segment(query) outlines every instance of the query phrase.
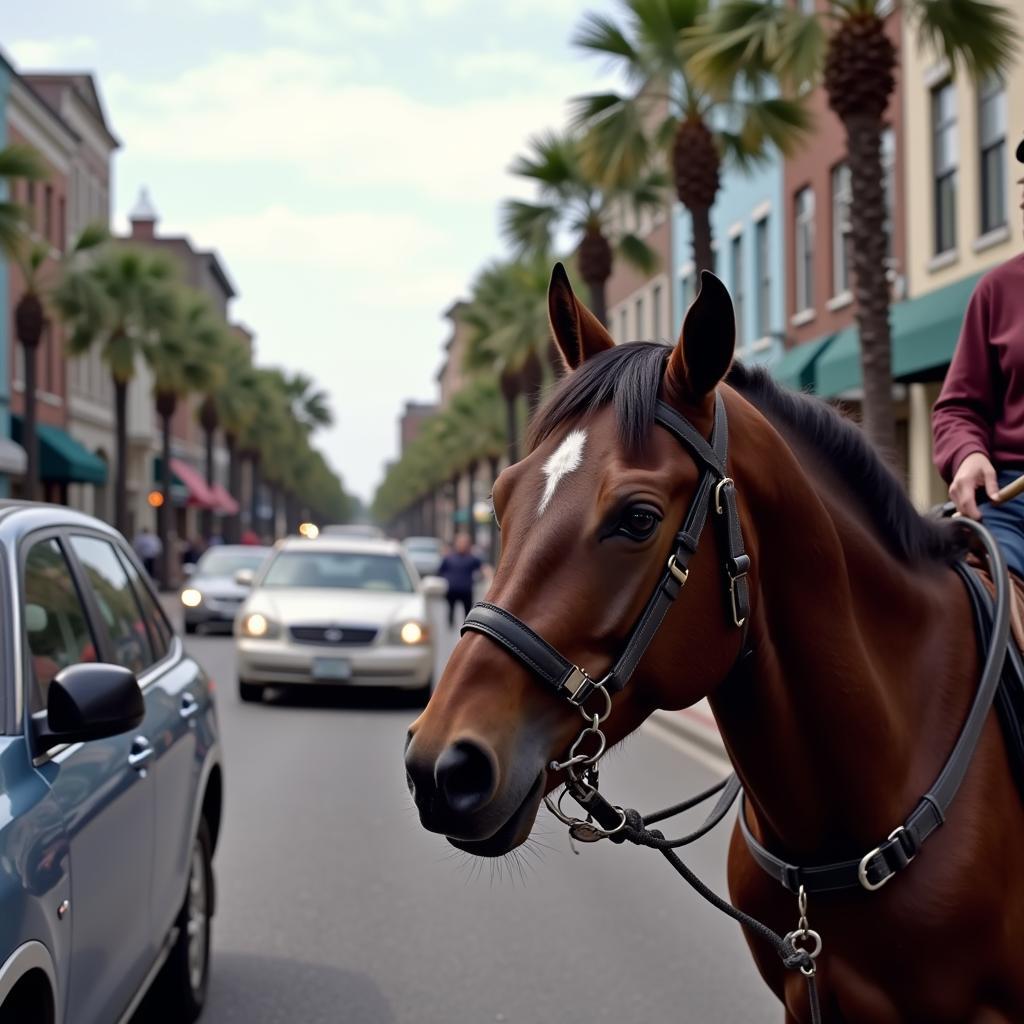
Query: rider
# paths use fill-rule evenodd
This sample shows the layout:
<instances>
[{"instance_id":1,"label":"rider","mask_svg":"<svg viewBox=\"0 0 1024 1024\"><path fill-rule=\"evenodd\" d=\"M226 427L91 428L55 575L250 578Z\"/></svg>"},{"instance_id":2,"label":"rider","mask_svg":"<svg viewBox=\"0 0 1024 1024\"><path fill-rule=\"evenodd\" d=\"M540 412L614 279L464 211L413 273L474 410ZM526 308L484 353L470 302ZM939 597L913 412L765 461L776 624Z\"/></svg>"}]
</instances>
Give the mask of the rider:
<instances>
[{"instance_id":1,"label":"rider","mask_svg":"<svg viewBox=\"0 0 1024 1024\"><path fill-rule=\"evenodd\" d=\"M999 505L985 504L979 511L975 491L981 489L993 500L1000 489L1024 473L1024 253L992 269L981 278L970 298L958 344L933 413L934 461L939 472L950 485L949 494L960 514L983 520L998 540L1011 570L1024 578L1024 496ZM1016 159L1024 164L1024 139L1016 149Z\"/></svg>"}]
</instances>

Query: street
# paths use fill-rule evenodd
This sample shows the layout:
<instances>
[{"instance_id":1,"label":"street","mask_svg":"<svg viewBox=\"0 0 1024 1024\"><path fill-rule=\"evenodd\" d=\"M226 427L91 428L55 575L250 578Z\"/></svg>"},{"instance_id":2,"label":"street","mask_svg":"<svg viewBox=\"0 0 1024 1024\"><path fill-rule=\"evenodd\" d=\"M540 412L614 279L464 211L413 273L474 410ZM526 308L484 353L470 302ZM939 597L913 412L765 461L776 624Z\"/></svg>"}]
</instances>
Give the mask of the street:
<instances>
[{"instance_id":1,"label":"street","mask_svg":"<svg viewBox=\"0 0 1024 1024\"><path fill-rule=\"evenodd\" d=\"M599 843L574 856L560 827L542 810L534 844L514 863L473 862L421 829L406 789L401 754L405 729L417 710L392 693L318 693L244 706L237 698L230 637L189 638L187 646L217 681L226 773L225 821L215 862L218 890L211 989L203 1024L407 1024L633 1022L776 1022L782 1012L758 979L737 926L701 902L654 851ZM648 807L660 806L709 784L715 775L665 741L644 733L611 756L603 777L614 797ZM709 882L724 891L725 828L693 849L686 859ZM142 1010L132 1024L149 1024Z\"/></svg>"}]
</instances>

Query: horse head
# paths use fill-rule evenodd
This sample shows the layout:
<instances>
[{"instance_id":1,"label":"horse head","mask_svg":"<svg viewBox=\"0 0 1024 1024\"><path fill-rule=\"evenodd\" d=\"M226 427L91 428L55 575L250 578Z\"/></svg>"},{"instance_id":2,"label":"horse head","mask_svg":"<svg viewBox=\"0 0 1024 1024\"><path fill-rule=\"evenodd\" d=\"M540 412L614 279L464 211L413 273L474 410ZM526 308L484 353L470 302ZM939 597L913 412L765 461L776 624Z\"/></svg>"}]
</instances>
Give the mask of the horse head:
<instances>
[{"instance_id":1,"label":"horse head","mask_svg":"<svg viewBox=\"0 0 1024 1024\"><path fill-rule=\"evenodd\" d=\"M735 333L734 311L726 289L715 276L706 272L675 347L646 343L616 347L605 328L573 293L564 269L557 265L548 292L552 332L569 370L533 424L527 457L502 472L492 491L502 542L501 558L485 600L510 612L596 680L616 662L666 567L676 535L698 488L700 468L668 431L654 428L658 400L674 408L706 439L713 429L716 389L732 362ZM528 839L542 798L563 780L550 764L565 759L582 723L577 710L543 686L523 662L482 634L470 631L460 639L425 711L410 728L406 752L407 779L424 827L445 835L455 847L484 856L501 856ZM742 640L722 595L719 539L709 529L694 555L692 581L679 595L625 690L615 695L604 731L611 744L634 731L654 709L685 707L712 691L736 660Z\"/></svg>"}]
</instances>

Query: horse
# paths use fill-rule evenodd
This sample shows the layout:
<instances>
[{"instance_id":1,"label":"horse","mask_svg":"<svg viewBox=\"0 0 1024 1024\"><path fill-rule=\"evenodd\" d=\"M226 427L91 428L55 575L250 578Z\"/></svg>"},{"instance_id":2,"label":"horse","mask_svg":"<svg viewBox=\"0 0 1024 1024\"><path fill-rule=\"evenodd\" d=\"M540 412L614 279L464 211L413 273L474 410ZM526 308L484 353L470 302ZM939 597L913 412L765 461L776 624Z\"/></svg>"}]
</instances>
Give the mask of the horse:
<instances>
[{"instance_id":1,"label":"horse","mask_svg":"<svg viewBox=\"0 0 1024 1024\"><path fill-rule=\"evenodd\" d=\"M856 427L820 400L782 388L763 371L734 362L735 324L731 299L723 284L706 271L675 346L642 341L616 346L602 323L575 297L565 271L556 265L548 295L552 335L569 369L533 421L526 457L499 474L492 497L502 552L485 600L511 613L594 678L616 661L664 570L676 530L699 487L699 466L656 418L661 401L709 438L719 403L728 419L728 466L749 561L749 611L742 629L721 587L724 536L705 530L680 592L602 727L611 744L633 732L655 709L681 709L707 697L746 797L739 813L753 837L776 856L807 866L862 855L905 819L946 762L976 691L983 658L967 591L953 565L965 555L962 530L917 514L900 483ZM890 884L812 895L807 913L825 945L816 965L822 1017L829 1022L955 1024L1024 1021L1024 816L999 721L990 711L964 782L935 837ZM405 755L407 778L422 825L460 850L483 857L501 857L528 839L543 798L557 788L581 723L579 715L505 647L473 629L461 636L426 708L409 729ZM727 878L733 904L780 933L793 930L798 901L756 862L736 820L728 851ZM743 929L757 968L792 1024L811 1020L807 987L752 930Z\"/></svg>"}]
</instances>

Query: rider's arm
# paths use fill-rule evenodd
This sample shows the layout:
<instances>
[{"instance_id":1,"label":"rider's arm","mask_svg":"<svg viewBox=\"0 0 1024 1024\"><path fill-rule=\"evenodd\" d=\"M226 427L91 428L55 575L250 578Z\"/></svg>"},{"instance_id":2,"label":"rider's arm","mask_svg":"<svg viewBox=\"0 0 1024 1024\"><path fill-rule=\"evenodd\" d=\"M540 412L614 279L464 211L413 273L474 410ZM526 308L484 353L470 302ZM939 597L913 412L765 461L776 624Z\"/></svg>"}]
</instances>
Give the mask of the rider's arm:
<instances>
[{"instance_id":1,"label":"rider's arm","mask_svg":"<svg viewBox=\"0 0 1024 1024\"><path fill-rule=\"evenodd\" d=\"M938 400L934 407L932 423L934 438L933 460L941 476L949 483L965 458L976 451L990 457L993 426L1001 403L999 393L1001 374L995 351L990 342L988 281L982 280L971 297L955 352Z\"/></svg>"}]
</instances>

